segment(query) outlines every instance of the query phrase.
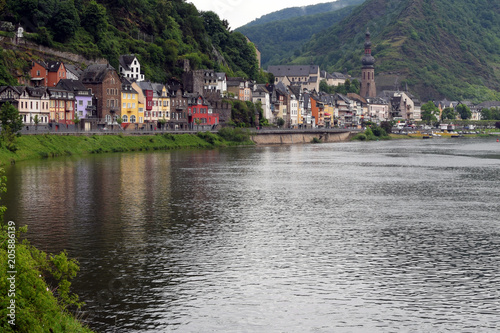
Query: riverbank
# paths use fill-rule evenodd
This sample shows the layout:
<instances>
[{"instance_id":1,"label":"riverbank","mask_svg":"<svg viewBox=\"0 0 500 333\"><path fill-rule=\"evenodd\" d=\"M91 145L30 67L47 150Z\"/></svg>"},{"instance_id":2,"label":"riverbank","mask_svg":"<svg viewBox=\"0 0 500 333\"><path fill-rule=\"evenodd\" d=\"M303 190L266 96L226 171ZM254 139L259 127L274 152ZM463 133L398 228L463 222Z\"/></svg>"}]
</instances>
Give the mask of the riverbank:
<instances>
[{"instance_id":1,"label":"riverbank","mask_svg":"<svg viewBox=\"0 0 500 333\"><path fill-rule=\"evenodd\" d=\"M253 145L246 134L231 132L223 133L223 136L211 133L185 134L172 134L168 133L162 134L142 136L114 135L102 135L82 136L64 135L66 136L48 134L24 136L16 138L17 151L12 152L4 147L0 147L0 165L10 164L25 160L74 155L81 155L97 153L141 151L184 149L209 149L219 147L239 145Z\"/></svg>"}]
</instances>

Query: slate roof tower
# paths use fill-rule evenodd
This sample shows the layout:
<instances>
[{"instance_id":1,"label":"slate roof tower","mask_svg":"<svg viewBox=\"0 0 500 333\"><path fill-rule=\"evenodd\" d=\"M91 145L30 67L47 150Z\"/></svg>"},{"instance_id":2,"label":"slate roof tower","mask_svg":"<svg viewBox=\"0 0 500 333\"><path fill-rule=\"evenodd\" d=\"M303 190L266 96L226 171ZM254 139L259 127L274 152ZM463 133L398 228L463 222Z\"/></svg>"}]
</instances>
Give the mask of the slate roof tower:
<instances>
[{"instance_id":1,"label":"slate roof tower","mask_svg":"<svg viewBox=\"0 0 500 333\"><path fill-rule=\"evenodd\" d=\"M365 98L372 98L376 97L376 87L374 77L374 68L375 58L371 54L371 43L370 38L371 34L367 28L366 35L365 45L365 54L362 59L362 73L361 80L360 95Z\"/></svg>"}]
</instances>

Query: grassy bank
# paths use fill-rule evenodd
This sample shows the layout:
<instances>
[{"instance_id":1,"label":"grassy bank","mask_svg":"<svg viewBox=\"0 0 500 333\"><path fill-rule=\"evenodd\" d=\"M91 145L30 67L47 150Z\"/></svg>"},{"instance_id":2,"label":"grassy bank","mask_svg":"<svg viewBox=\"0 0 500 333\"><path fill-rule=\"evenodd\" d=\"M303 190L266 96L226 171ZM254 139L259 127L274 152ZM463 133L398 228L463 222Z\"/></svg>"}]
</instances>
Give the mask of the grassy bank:
<instances>
[{"instance_id":1,"label":"grassy bank","mask_svg":"<svg viewBox=\"0 0 500 333\"><path fill-rule=\"evenodd\" d=\"M13 152L7 150L4 146L0 147L0 164L7 164L23 160L72 155L79 155L96 153L119 152L165 150L195 148L201 148L208 149L218 147L237 145L244 145L253 144L246 133L239 133L238 130L227 130L219 135L211 133L185 134L162 134L147 136L109 135L77 136L70 135L66 136L44 134L40 135L22 136L16 139L17 151Z\"/></svg>"}]
</instances>

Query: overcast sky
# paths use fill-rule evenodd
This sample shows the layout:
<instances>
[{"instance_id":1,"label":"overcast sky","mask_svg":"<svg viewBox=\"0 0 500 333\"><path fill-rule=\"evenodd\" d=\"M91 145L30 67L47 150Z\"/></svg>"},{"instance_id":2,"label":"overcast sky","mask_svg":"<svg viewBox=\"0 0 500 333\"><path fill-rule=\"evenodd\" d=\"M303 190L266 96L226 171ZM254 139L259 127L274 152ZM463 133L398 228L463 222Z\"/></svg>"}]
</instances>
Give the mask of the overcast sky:
<instances>
[{"instance_id":1,"label":"overcast sky","mask_svg":"<svg viewBox=\"0 0 500 333\"><path fill-rule=\"evenodd\" d=\"M229 22L231 30L235 29L260 17L266 14L286 8L304 6L321 3L331 2L334 0L255 0L251 1L237 0L187 0L195 5L199 11L213 11L218 14L221 19L225 19Z\"/></svg>"}]
</instances>

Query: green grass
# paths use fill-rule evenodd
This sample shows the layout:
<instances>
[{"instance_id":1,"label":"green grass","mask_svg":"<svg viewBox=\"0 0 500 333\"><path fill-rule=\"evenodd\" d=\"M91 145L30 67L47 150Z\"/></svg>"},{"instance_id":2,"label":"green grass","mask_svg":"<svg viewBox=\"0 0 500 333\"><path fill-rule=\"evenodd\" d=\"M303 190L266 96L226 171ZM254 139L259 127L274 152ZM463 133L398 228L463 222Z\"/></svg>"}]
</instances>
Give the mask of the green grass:
<instances>
[{"instance_id":1,"label":"green grass","mask_svg":"<svg viewBox=\"0 0 500 333\"><path fill-rule=\"evenodd\" d=\"M18 149L16 152L11 152L4 147L0 147L0 165L12 163L17 161L62 156L115 152L145 151L196 148L208 149L217 147L244 144L252 144L248 141L242 142L234 142L226 140L218 135L209 133L199 133L198 135L186 134L170 134L147 136L105 135L81 136L40 135L22 136L16 139L16 145Z\"/></svg>"}]
</instances>

